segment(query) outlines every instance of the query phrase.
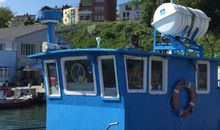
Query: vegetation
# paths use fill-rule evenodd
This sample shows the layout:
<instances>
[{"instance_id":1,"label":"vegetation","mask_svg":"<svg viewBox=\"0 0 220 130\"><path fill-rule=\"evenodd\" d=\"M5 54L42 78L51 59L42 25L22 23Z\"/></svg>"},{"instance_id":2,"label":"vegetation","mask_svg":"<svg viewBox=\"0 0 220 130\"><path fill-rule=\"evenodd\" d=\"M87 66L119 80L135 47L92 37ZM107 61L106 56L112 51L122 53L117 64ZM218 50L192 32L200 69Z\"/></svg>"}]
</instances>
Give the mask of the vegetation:
<instances>
[{"instance_id":1,"label":"vegetation","mask_svg":"<svg viewBox=\"0 0 220 130\"><path fill-rule=\"evenodd\" d=\"M153 43L153 31L152 27L147 27L146 24L137 23L135 22L131 23L127 22L107 22L103 23L81 24L77 24L71 25L75 27L70 31L65 33L61 33L64 37L64 38L72 43L74 48L92 48L97 46L96 40L95 40L98 35L102 38L101 45L102 48L125 48L129 45L130 41L130 36L133 34L137 34L139 37L139 45L143 47L145 51L152 51ZM216 53L220 58L220 34L215 31L211 30L206 34L205 38L204 36L196 40L196 43L200 43L204 46L205 50L205 56L208 57L213 57ZM61 25L57 28L65 28L65 26ZM217 28L216 30L220 30L220 29Z\"/></svg>"},{"instance_id":2,"label":"vegetation","mask_svg":"<svg viewBox=\"0 0 220 130\"><path fill-rule=\"evenodd\" d=\"M147 50L151 50L152 46L152 28L146 28L144 24L135 23L123 22L106 22L104 23L83 24L75 24L75 29L67 33L62 33L63 36L69 41L73 43L74 48L79 48L96 47L97 45L96 41L96 37L99 36L102 38L101 45L101 47L106 48L125 48L130 42L130 37L133 33L138 35L140 40L139 43L142 46ZM59 26L60 29L63 26Z\"/></svg>"},{"instance_id":3,"label":"vegetation","mask_svg":"<svg viewBox=\"0 0 220 130\"><path fill-rule=\"evenodd\" d=\"M72 26L77 27L68 33L61 34L67 39L72 42L75 48L79 48L96 47L96 42L95 38L98 36L102 37L101 47L106 48L125 48L130 42L130 36L133 34L137 34L139 37L139 45L145 48L145 50L150 51L152 50L153 42L153 30L151 24L153 17L154 12L159 5L166 2L168 2L171 0L129 0L136 4L137 2L141 2L141 6L142 14L141 19L138 23L120 22L99 23L87 24L77 24ZM178 4L194 8L197 8L202 10L212 19L210 23L210 29L206 35L206 36L198 38L195 43L200 43L204 46L205 50L205 57L212 57L216 55L220 56L220 8L219 10L220 4L220 0L194 0L196 1L188 0L172 0L177 2Z\"/></svg>"},{"instance_id":4,"label":"vegetation","mask_svg":"<svg viewBox=\"0 0 220 130\"><path fill-rule=\"evenodd\" d=\"M11 10L9 9L11 8L5 7L0 7L0 28L7 27L8 27L8 26L9 19L10 21L13 16L13 14Z\"/></svg>"},{"instance_id":5,"label":"vegetation","mask_svg":"<svg viewBox=\"0 0 220 130\"><path fill-rule=\"evenodd\" d=\"M203 11L211 18L210 27L211 29L215 29L218 26L220 26L220 1L218 0L172 0L177 2L177 4L183 5L187 7L197 8ZM136 2L136 1L140 1L141 3L142 17L141 19L142 23L146 23L148 27L149 26L152 21L154 12L159 5L166 2L168 2L171 0L130 0Z\"/></svg>"}]
</instances>

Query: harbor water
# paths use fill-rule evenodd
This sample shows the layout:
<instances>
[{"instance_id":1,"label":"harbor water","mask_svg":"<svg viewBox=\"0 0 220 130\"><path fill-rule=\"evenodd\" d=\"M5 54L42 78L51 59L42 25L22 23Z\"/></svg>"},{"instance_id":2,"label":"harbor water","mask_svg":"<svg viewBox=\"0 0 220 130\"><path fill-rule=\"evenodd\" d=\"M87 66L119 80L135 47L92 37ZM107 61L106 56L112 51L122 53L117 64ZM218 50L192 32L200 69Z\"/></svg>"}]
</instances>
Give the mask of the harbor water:
<instances>
[{"instance_id":1,"label":"harbor water","mask_svg":"<svg viewBox=\"0 0 220 130\"><path fill-rule=\"evenodd\" d=\"M34 105L26 108L7 110L0 110L0 130L25 130L30 129L45 130L46 122L46 106L45 104L41 105L43 104L39 105Z\"/></svg>"}]
</instances>

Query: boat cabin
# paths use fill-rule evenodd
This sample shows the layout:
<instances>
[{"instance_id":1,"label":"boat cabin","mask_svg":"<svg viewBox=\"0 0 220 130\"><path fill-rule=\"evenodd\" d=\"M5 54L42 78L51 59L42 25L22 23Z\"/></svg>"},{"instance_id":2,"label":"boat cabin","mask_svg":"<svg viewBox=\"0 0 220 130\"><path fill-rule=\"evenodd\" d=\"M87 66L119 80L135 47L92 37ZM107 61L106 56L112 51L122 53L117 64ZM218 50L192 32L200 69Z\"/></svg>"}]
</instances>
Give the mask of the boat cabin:
<instances>
[{"instance_id":1,"label":"boat cabin","mask_svg":"<svg viewBox=\"0 0 220 130\"><path fill-rule=\"evenodd\" d=\"M31 56L33 58L38 58L42 60L43 66L43 71L47 96L47 129L70 129L93 130L103 130L109 127L112 130L133 130L160 129L164 128L171 129L220 129L219 121L220 115L219 110L220 106L219 102L220 98L217 80L217 59L210 59L186 56L151 53L133 49L117 50L119 49L99 49L77 49L61 50L45 52ZM196 99L193 109L190 115L185 116L181 116L179 112L175 111L173 107L173 94L175 89L178 85L179 81L184 81L184 86L179 92L178 103L179 109L186 109L189 105L191 95L186 88L191 83L195 91Z\"/></svg>"},{"instance_id":2,"label":"boat cabin","mask_svg":"<svg viewBox=\"0 0 220 130\"><path fill-rule=\"evenodd\" d=\"M194 39L205 34L208 28L208 23L210 20L202 11L172 4L162 4L155 13L154 21L152 24L154 27L154 52L147 52L137 48L121 49L108 49L100 48L100 43L101 39L97 36L98 47L87 49L74 49L60 50L59 45L53 43L52 33L54 29L53 25L59 23L60 17L60 12L55 10L42 10L39 14L39 21L48 26L48 42L43 43L42 47L44 52L30 56L32 58L36 58L41 59L42 63L47 104L47 122L46 126L48 130L165 130L220 130L220 88L218 87L217 72L217 65L220 59L214 58L203 58L204 49L201 45L194 42ZM157 30L161 33L162 42L158 42ZM196 53L199 56L188 56L190 52ZM132 47L138 47L135 41ZM185 24L178 24L183 22Z\"/></svg>"}]
</instances>

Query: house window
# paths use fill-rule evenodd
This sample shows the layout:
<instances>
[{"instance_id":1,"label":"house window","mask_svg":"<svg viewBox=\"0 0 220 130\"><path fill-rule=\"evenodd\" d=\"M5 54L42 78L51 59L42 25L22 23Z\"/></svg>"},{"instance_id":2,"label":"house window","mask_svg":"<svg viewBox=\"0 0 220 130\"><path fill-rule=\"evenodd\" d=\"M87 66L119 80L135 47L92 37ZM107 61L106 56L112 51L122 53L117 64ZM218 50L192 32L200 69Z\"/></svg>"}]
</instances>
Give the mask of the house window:
<instances>
[{"instance_id":1,"label":"house window","mask_svg":"<svg viewBox=\"0 0 220 130\"><path fill-rule=\"evenodd\" d=\"M21 47L21 55L30 55L35 53L35 45L33 44L23 44L22 42Z\"/></svg>"},{"instance_id":2,"label":"house window","mask_svg":"<svg viewBox=\"0 0 220 130\"><path fill-rule=\"evenodd\" d=\"M74 8L73 10L72 8L71 13L72 16L75 15L76 10Z\"/></svg>"},{"instance_id":3,"label":"house window","mask_svg":"<svg viewBox=\"0 0 220 130\"><path fill-rule=\"evenodd\" d=\"M130 13L128 11L127 13L127 17L130 17Z\"/></svg>"},{"instance_id":4,"label":"house window","mask_svg":"<svg viewBox=\"0 0 220 130\"><path fill-rule=\"evenodd\" d=\"M49 61L45 61L44 64L45 71L46 75L47 93L49 96L53 96L58 97L60 96L59 78L58 79L57 65L55 61L53 60L47 60Z\"/></svg>"},{"instance_id":5,"label":"house window","mask_svg":"<svg viewBox=\"0 0 220 130\"><path fill-rule=\"evenodd\" d=\"M104 11L104 7L95 7L95 11L99 12L103 12Z\"/></svg>"},{"instance_id":6,"label":"house window","mask_svg":"<svg viewBox=\"0 0 220 130\"><path fill-rule=\"evenodd\" d=\"M95 20L98 21L103 21L104 20L104 16L95 16Z\"/></svg>"},{"instance_id":7,"label":"house window","mask_svg":"<svg viewBox=\"0 0 220 130\"><path fill-rule=\"evenodd\" d=\"M152 94L165 94L167 91L167 76L168 76L167 74L168 70L167 68L168 64L167 60L161 57L151 56L153 57L150 57L149 74L149 92Z\"/></svg>"},{"instance_id":8,"label":"house window","mask_svg":"<svg viewBox=\"0 0 220 130\"><path fill-rule=\"evenodd\" d=\"M92 6L93 4L94 3L90 0L81 0L81 6Z\"/></svg>"},{"instance_id":9,"label":"house window","mask_svg":"<svg viewBox=\"0 0 220 130\"><path fill-rule=\"evenodd\" d=\"M87 15L85 20L91 20L91 16L89 15Z\"/></svg>"},{"instance_id":10,"label":"house window","mask_svg":"<svg viewBox=\"0 0 220 130\"><path fill-rule=\"evenodd\" d=\"M4 43L0 43L0 50L5 50L5 44Z\"/></svg>"},{"instance_id":11,"label":"house window","mask_svg":"<svg viewBox=\"0 0 220 130\"><path fill-rule=\"evenodd\" d=\"M91 95L96 95L96 89L95 76L95 72L93 63L87 59L88 58L83 56L81 57L75 57L67 58L69 57L63 58L62 59L62 67L63 73L64 85L65 91L64 89L65 94L70 95Z\"/></svg>"},{"instance_id":12,"label":"house window","mask_svg":"<svg viewBox=\"0 0 220 130\"><path fill-rule=\"evenodd\" d=\"M126 17L126 13L124 11L123 13L123 17Z\"/></svg>"},{"instance_id":13,"label":"house window","mask_svg":"<svg viewBox=\"0 0 220 130\"><path fill-rule=\"evenodd\" d=\"M146 58L140 57L127 57L129 56L125 57L125 65L126 79L128 92L146 92L146 62L147 62Z\"/></svg>"},{"instance_id":14,"label":"house window","mask_svg":"<svg viewBox=\"0 0 220 130\"><path fill-rule=\"evenodd\" d=\"M125 5L125 10L128 11L132 10L132 5Z\"/></svg>"},{"instance_id":15,"label":"house window","mask_svg":"<svg viewBox=\"0 0 220 130\"><path fill-rule=\"evenodd\" d=\"M116 76L117 69L116 71L115 57L113 56L101 56L99 57L98 58L99 73L100 79L101 92L101 96L105 98L119 98L118 89L117 74Z\"/></svg>"},{"instance_id":16,"label":"house window","mask_svg":"<svg viewBox=\"0 0 220 130\"><path fill-rule=\"evenodd\" d=\"M96 2L104 2L104 0L96 0Z\"/></svg>"},{"instance_id":17,"label":"house window","mask_svg":"<svg viewBox=\"0 0 220 130\"><path fill-rule=\"evenodd\" d=\"M198 61L196 67L197 68L196 75L196 92L200 94L206 94L210 92L210 63L207 61Z\"/></svg>"},{"instance_id":18,"label":"house window","mask_svg":"<svg viewBox=\"0 0 220 130\"><path fill-rule=\"evenodd\" d=\"M0 78L3 79L7 79L9 77L10 69L9 67L1 66L0 67Z\"/></svg>"}]
</instances>

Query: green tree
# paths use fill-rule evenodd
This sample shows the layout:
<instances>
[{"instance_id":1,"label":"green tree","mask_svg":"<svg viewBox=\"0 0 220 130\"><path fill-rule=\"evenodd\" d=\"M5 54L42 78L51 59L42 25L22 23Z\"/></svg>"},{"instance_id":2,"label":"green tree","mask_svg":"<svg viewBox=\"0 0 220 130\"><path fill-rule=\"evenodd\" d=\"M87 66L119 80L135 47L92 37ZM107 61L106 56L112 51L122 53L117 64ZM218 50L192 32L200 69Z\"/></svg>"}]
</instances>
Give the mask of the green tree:
<instances>
[{"instance_id":1,"label":"green tree","mask_svg":"<svg viewBox=\"0 0 220 130\"><path fill-rule=\"evenodd\" d=\"M172 0L175 2L180 5L187 6L185 7L190 7L199 9L203 11L207 14L207 16L211 18L210 27L211 29L215 29L216 27L220 26L220 0ZM141 22L147 24L147 26L151 26L151 21L152 23L154 13L158 6L163 3L172 1L170 0L129 0L133 2L141 1L141 9L142 13Z\"/></svg>"},{"instance_id":2,"label":"green tree","mask_svg":"<svg viewBox=\"0 0 220 130\"><path fill-rule=\"evenodd\" d=\"M11 8L5 7L0 7L0 28L7 27L8 27L8 23L11 19L13 16L13 12L9 9Z\"/></svg>"},{"instance_id":3,"label":"green tree","mask_svg":"<svg viewBox=\"0 0 220 130\"><path fill-rule=\"evenodd\" d=\"M214 29L219 26L220 26L220 1L218 0L192 0L194 1L190 0L178 0L177 4L183 5L185 6L199 9L205 12L207 16L211 18L210 25L210 29Z\"/></svg>"},{"instance_id":4,"label":"green tree","mask_svg":"<svg viewBox=\"0 0 220 130\"><path fill-rule=\"evenodd\" d=\"M161 1L159 0L142 0L141 3L141 21L142 23L146 23L146 24L148 27L151 26L151 21L152 23L154 13L157 7L160 5Z\"/></svg>"}]
</instances>

